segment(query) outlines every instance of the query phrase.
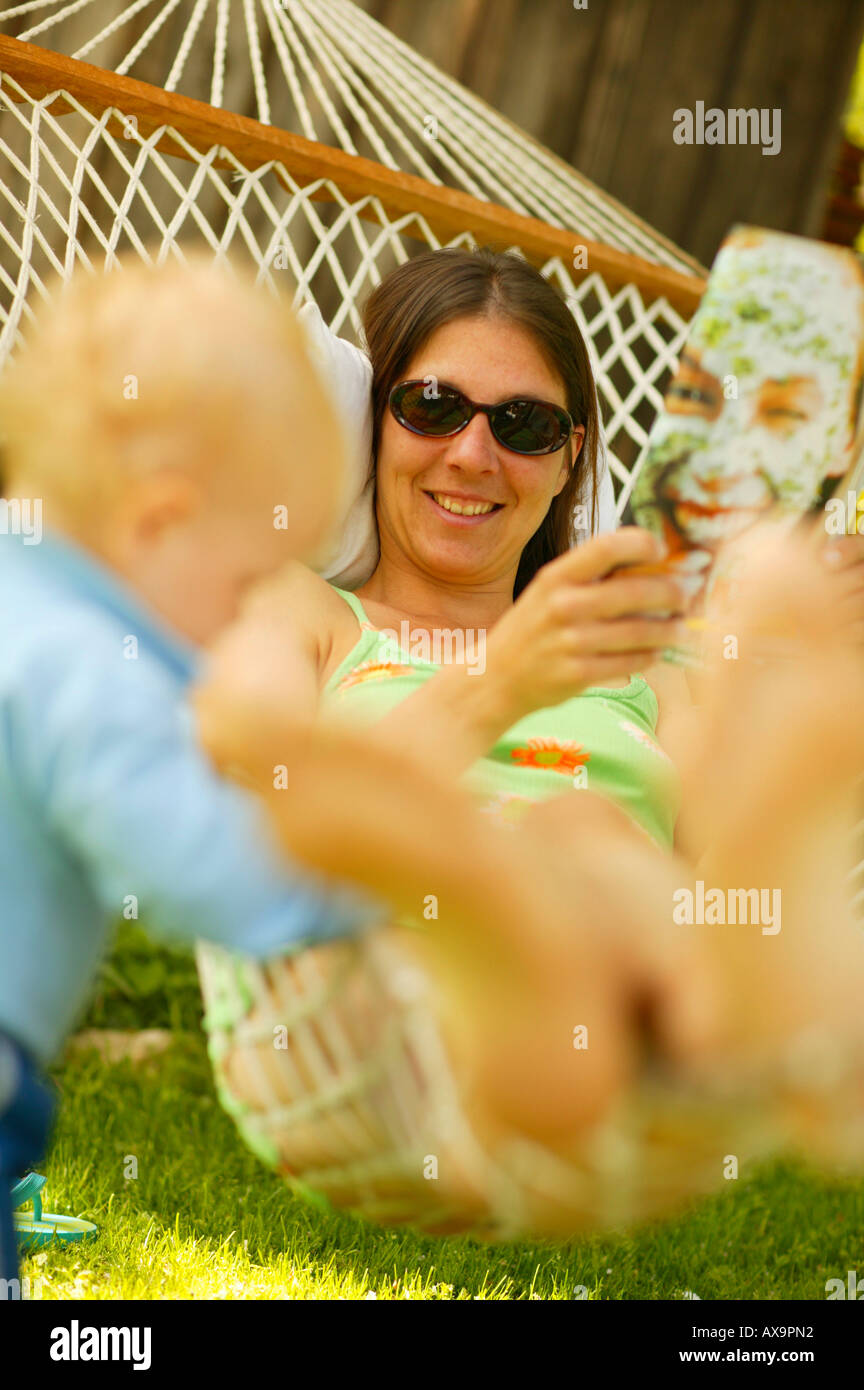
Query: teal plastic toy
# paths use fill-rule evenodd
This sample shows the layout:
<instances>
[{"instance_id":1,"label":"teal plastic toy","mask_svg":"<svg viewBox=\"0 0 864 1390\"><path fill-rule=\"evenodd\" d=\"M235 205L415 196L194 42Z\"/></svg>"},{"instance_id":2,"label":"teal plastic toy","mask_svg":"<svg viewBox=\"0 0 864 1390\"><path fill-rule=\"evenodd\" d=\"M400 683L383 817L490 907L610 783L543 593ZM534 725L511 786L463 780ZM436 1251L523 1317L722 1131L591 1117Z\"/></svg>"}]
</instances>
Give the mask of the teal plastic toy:
<instances>
[{"instance_id":1,"label":"teal plastic toy","mask_svg":"<svg viewBox=\"0 0 864 1390\"><path fill-rule=\"evenodd\" d=\"M46 1245L55 1239L66 1241L78 1241L91 1238L99 1232L96 1225L83 1219L43 1212L41 1193L47 1182L45 1177L35 1172L29 1174L13 1186L11 1195L14 1210L13 1221L19 1245L22 1249L30 1249ZM32 1202L32 1213L21 1211L22 1206Z\"/></svg>"}]
</instances>

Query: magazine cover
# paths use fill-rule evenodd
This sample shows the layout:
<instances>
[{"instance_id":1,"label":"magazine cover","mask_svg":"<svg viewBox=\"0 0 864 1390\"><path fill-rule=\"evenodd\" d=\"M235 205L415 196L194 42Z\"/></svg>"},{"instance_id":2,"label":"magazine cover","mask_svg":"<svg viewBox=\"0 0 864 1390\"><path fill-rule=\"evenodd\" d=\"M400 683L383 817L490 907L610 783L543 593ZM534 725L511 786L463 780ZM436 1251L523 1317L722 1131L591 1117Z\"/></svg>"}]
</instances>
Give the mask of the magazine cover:
<instances>
[{"instance_id":1,"label":"magazine cover","mask_svg":"<svg viewBox=\"0 0 864 1390\"><path fill-rule=\"evenodd\" d=\"M668 567L683 578L701 605L722 577L716 561L722 547L760 519L793 520L833 492L853 464L864 367L864 262L850 250L753 227L736 227L723 242L652 432L630 501L630 519L661 537L669 551Z\"/></svg>"}]
</instances>

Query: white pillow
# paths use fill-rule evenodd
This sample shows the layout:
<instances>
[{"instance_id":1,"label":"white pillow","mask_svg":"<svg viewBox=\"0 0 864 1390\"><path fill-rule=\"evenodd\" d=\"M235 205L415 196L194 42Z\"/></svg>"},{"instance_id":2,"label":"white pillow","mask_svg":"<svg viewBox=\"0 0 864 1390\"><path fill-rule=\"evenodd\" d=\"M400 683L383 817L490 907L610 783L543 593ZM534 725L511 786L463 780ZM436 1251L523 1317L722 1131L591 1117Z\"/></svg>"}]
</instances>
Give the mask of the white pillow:
<instances>
[{"instance_id":1,"label":"white pillow","mask_svg":"<svg viewBox=\"0 0 864 1390\"><path fill-rule=\"evenodd\" d=\"M372 366L367 354L351 343L338 337L326 324L316 304L310 300L297 314L306 333L312 359L318 367L340 413L348 446L348 483L345 508L334 533L336 540L317 568L322 577L345 589L356 589L368 579L377 564L379 549L374 510L374 478L370 478L372 430L371 390ZM598 487L598 517L595 534L616 530L618 524L612 481L604 453L600 468Z\"/></svg>"},{"instance_id":2,"label":"white pillow","mask_svg":"<svg viewBox=\"0 0 864 1390\"><path fill-rule=\"evenodd\" d=\"M597 506L597 516L592 535L598 535L616 530L619 525L613 484L605 452L605 447L601 447L601 455L598 465ZM591 517L591 494L581 500L588 509L588 516ZM580 540L586 537L584 530L579 532Z\"/></svg>"},{"instance_id":3,"label":"white pillow","mask_svg":"<svg viewBox=\"0 0 864 1390\"><path fill-rule=\"evenodd\" d=\"M371 387L373 374L370 359L361 349L334 334L324 320L317 305L310 300L297 314L306 334L311 356L322 376L341 418L346 438L348 462L346 502L342 515L334 529L334 544L318 563L318 572L341 587L354 588L365 582L374 569L378 558L378 539L373 507L374 479L370 478L372 433Z\"/></svg>"}]
</instances>

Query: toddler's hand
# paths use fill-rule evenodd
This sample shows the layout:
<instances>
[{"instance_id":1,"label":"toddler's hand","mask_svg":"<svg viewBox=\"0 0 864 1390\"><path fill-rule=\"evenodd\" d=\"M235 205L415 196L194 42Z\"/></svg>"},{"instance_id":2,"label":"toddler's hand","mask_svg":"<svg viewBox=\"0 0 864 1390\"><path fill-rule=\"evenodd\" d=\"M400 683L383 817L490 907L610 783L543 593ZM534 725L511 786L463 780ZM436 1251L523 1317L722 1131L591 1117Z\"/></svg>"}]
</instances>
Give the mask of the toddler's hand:
<instances>
[{"instance_id":1,"label":"toddler's hand","mask_svg":"<svg viewBox=\"0 0 864 1390\"><path fill-rule=\"evenodd\" d=\"M276 578L256 587L247 601L240 618L219 637L210 650L204 672L191 697L197 718L202 742L217 766L244 765L252 745L259 746L265 738L284 740L287 730L305 726L314 718L318 703L316 668L313 654L305 649L294 618L292 601L283 579Z\"/></svg>"}]
</instances>

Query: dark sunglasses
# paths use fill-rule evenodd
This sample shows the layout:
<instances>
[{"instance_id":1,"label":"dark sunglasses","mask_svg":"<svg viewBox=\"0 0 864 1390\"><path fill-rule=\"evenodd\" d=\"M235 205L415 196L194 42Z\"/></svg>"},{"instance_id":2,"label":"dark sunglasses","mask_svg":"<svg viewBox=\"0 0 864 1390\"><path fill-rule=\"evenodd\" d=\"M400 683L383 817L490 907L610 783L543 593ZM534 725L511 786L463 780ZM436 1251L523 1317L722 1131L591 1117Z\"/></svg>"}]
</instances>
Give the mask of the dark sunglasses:
<instances>
[{"instance_id":1,"label":"dark sunglasses","mask_svg":"<svg viewBox=\"0 0 864 1390\"><path fill-rule=\"evenodd\" d=\"M545 455L559 450L569 439L574 427L571 417L565 410L551 403L533 399L515 399L492 405L474 402L456 388L439 382L434 391L426 379L405 381L395 386L389 396L390 410L399 424L412 432L423 436L444 438L456 435L467 426L476 413L481 412L487 416L493 436L505 448L521 455Z\"/></svg>"}]
</instances>

